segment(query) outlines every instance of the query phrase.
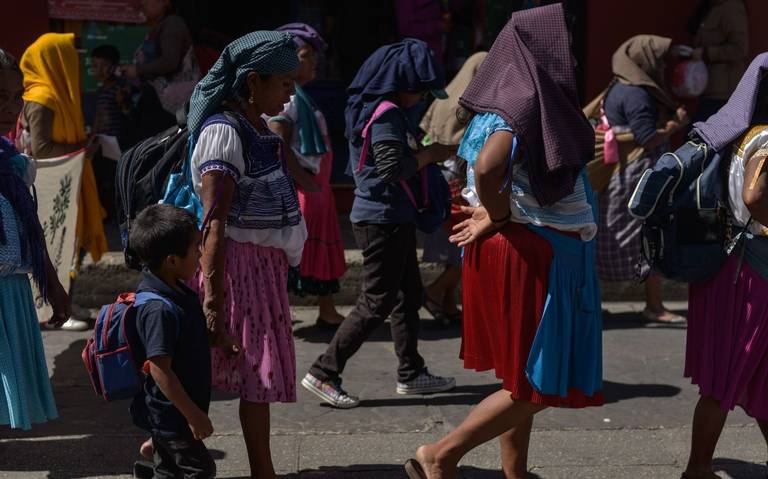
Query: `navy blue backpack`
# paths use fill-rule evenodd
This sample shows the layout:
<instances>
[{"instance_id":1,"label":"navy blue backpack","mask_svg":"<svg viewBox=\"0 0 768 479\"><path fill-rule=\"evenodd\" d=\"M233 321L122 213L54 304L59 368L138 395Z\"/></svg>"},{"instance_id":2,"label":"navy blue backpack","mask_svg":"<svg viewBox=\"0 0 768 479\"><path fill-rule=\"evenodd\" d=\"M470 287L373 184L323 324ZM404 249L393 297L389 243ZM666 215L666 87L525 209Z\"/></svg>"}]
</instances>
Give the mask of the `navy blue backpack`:
<instances>
[{"instance_id":1,"label":"navy blue backpack","mask_svg":"<svg viewBox=\"0 0 768 479\"><path fill-rule=\"evenodd\" d=\"M95 393L108 401L131 399L142 390L144 378L144 358L136 357L131 347L131 341L137 337L136 326L136 313L138 306L151 301L161 301L172 310L177 317L177 338L180 331L181 316L177 306L165 298L153 293L142 292L137 294L131 293L121 294L114 303L103 306L98 316L93 333L82 352L82 358Z\"/></svg>"},{"instance_id":2,"label":"navy blue backpack","mask_svg":"<svg viewBox=\"0 0 768 479\"><path fill-rule=\"evenodd\" d=\"M707 280L717 273L728 255L728 221L726 173L728 150L717 152L695 135L676 151L663 154L652 168L646 170L637 184L629 203L629 211L635 217L643 220L642 231L642 254L653 270L670 279L685 282L697 282Z\"/></svg>"}]
</instances>

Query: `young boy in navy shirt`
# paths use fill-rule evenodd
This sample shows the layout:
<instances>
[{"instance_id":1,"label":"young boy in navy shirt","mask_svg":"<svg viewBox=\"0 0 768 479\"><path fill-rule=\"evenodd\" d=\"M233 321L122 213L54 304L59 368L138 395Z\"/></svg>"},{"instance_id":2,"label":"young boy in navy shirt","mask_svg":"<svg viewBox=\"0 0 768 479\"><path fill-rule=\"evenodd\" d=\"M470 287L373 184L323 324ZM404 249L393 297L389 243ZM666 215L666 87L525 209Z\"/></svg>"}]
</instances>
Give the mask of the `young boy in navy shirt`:
<instances>
[{"instance_id":1,"label":"young boy in navy shirt","mask_svg":"<svg viewBox=\"0 0 768 479\"><path fill-rule=\"evenodd\" d=\"M145 265L145 271L137 292L152 292L168 300L173 308L162 301L151 301L139 307L136 314L136 341L132 341L135 357L146 358L144 370L148 373L143 392L134 399L131 409L135 424L151 431L155 478L215 478L216 466L202 440L213 434L213 427L208 416L211 392L211 365L209 339L205 320L197 295L184 284L195 276L200 256L199 245L201 237L196 217L185 210L169 205L153 205L141 212L133 222L130 235L130 244Z\"/></svg>"}]
</instances>

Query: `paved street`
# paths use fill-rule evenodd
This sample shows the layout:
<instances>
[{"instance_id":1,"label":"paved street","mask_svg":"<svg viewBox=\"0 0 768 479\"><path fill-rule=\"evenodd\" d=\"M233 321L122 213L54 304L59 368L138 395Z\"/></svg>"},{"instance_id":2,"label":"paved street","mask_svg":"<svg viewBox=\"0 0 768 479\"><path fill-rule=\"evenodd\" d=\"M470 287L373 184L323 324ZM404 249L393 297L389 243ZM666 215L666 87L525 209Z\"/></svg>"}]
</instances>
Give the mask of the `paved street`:
<instances>
[{"instance_id":1,"label":"paved street","mask_svg":"<svg viewBox=\"0 0 768 479\"><path fill-rule=\"evenodd\" d=\"M678 478L687 457L691 413L697 397L695 389L682 377L685 329L644 324L636 313L639 304L613 303L605 306L614 313L606 316L604 342L606 407L579 411L547 410L536 419L530 461L533 478ZM458 424L472 406L499 386L491 374L464 371L458 358L460 329L437 329L431 320L425 320L420 349L435 373L456 375L459 386L453 392L427 397L403 397L395 394L395 359L387 325L378 330L350 364L345 375L345 388L363 398L361 408L341 412L324 406L301 388L298 403L273 407L273 450L278 472L292 479L370 478L379 479L405 478L400 466L421 443L435 439ZM130 424L126 403L105 404L90 391L79 355L89 333L44 332L44 336L55 393L62 418L23 434L0 429L0 477L41 478L130 477L130 468L143 435ZM717 467L724 478L766 478L765 446L757 427L741 412L732 413L717 452ZM212 404L212 418L217 432L207 443L217 460L220 478L247 477L248 469L237 417L237 400L217 393ZM310 308L294 309L299 378L331 337L312 328L315 311ZM489 444L470 454L462 463L461 478L501 478L497 445Z\"/></svg>"}]
</instances>

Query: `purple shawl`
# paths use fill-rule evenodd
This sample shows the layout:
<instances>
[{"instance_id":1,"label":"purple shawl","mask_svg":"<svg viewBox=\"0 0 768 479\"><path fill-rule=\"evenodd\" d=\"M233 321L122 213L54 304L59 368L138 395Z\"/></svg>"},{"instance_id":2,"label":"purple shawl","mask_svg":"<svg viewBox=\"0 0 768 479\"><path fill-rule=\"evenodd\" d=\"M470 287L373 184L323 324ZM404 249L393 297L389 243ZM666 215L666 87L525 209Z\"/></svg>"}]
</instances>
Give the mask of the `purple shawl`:
<instances>
[{"instance_id":1,"label":"purple shawl","mask_svg":"<svg viewBox=\"0 0 768 479\"><path fill-rule=\"evenodd\" d=\"M513 128L523 147L534 196L542 206L553 204L572 193L576 179L584 167L593 158L595 137L594 131L580 108L568 34L562 4L555 4L514 13L498 37L475 77L459 100L462 105L475 112L490 112L498 114Z\"/></svg>"},{"instance_id":2,"label":"purple shawl","mask_svg":"<svg viewBox=\"0 0 768 479\"><path fill-rule=\"evenodd\" d=\"M751 125L760 87L764 74L764 70L768 70L768 53L762 53L753 60L741 79L737 87L726 104L716 113L703 122L699 122L694 125L694 131L711 147L719 151L741 136Z\"/></svg>"}]
</instances>

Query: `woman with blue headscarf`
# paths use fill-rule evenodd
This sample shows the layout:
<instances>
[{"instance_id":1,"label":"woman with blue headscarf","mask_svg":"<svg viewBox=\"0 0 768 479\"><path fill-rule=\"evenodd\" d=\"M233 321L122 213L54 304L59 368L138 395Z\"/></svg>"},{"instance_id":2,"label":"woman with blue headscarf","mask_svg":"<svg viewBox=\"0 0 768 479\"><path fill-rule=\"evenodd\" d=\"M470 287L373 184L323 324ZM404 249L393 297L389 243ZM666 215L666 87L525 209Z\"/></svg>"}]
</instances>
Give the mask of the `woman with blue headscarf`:
<instances>
[{"instance_id":1,"label":"woman with blue headscarf","mask_svg":"<svg viewBox=\"0 0 768 479\"><path fill-rule=\"evenodd\" d=\"M346 110L346 133L350 147L350 159L356 186L351 218L354 234L363 256L362 290L356 305L338 329L326 352L317 359L301 383L304 387L334 407L351 408L359 405L359 399L346 393L341 386L341 374L346 363L374 330L390 316L392 335L399 361L397 390L398 394L420 394L444 391L454 388L455 379L436 376L429 373L418 351L419 310L422 304L423 292L416 252L415 224L417 212L407 193L418 188L417 172L426 165L447 159L453 149L439 144L419 149L405 112L430 92L438 98L446 98L443 74L427 44L419 40L406 39L401 42L381 47L366 60L348 89L349 97Z\"/></svg>"},{"instance_id":2,"label":"woman with blue headscarf","mask_svg":"<svg viewBox=\"0 0 768 479\"><path fill-rule=\"evenodd\" d=\"M333 302L333 294L340 292L339 280L346 271L344 251L335 203L330 181L333 165L333 154L327 124L323 114L303 88L305 84L315 78L318 58L325 50L326 44L317 32L310 26L302 23L291 23L276 29L294 35L299 61L294 94L278 116L271 118L269 125L290 147L287 151L288 168L296 182L301 210L307 224L308 235L300 266L289 271L289 291L302 296L310 295L318 297L319 312L316 324L320 328L335 329L345 318L338 313Z\"/></svg>"},{"instance_id":3,"label":"woman with blue headscarf","mask_svg":"<svg viewBox=\"0 0 768 479\"><path fill-rule=\"evenodd\" d=\"M286 287L288 267L300 264L306 231L294 187L285 162L285 146L281 138L270 131L262 116L279 114L294 91L294 77L298 61L292 37L285 33L258 31L244 36L227 46L214 66L196 87L191 99L188 122L194 150L191 159L192 184L203 205L204 215L212 218L205 228L198 285L206 317L217 347L212 350L212 382L215 387L240 396L240 418L253 477L274 478L269 441L269 404L275 402L295 402L295 356L291 320Z\"/></svg>"}]
</instances>

